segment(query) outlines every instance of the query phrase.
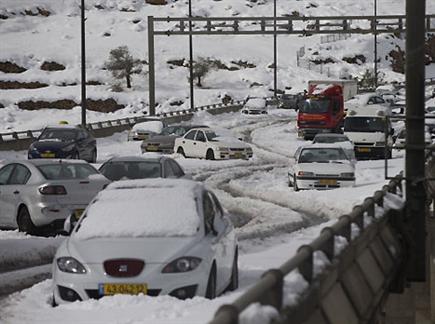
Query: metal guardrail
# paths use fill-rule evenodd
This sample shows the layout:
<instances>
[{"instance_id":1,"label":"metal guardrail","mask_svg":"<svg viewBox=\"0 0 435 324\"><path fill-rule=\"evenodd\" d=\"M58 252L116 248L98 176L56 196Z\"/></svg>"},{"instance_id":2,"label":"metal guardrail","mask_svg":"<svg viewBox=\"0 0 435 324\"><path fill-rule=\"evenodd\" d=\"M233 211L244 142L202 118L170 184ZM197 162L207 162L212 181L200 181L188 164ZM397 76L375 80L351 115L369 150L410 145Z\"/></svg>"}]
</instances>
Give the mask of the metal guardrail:
<instances>
[{"instance_id":1,"label":"metal guardrail","mask_svg":"<svg viewBox=\"0 0 435 324\"><path fill-rule=\"evenodd\" d=\"M196 107L193 109L188 109L158 114L154 116L137 116L118 119L95 122L87 124L87 128L92 131L95 137L104 137L112 135L113 133L123 131L129 129L135 124L141 122L158 118L167 123L175 123L183 121L190 120L195 112L203 111L207 111L212 114L216 114L239 110L244 103L244 100L239 100L235 101L232 101L226 104L213 104ZM5 150L22 150L27 149L31 142L38 137L42 129L36 129L34 130L17 131L2 133L0 133L0 151Z\"/></svg>"},{"instance_id":2,"label":"metal guardrail","mask_svg":"<svg viewBox=\"0 0 435 324\"><path fill-rule=\"evenodd\" d=\"M404 249L400 234L394 224L401 219L399 212L391 210L381 217L375 217L375 206L383 206L386 193L402 193L402 175L400 174L372 196L365 199L362 205L356 206L350 214L342 216L333 226L324 228L319 236L308 245L301 246L295 256L278 268L265 272L259 281L231 304L220 306L210 324L239 324L239 315L249 306L255 303L272 306L278 310L280 316L274 319L272 323L290 323L294 324L305 323L327 324L342 323L351 324L372 323L393 281L396 277L404 255ZM309 285L307 290L302 294L297 305L291 306L283 306L284 277L294 271L298 271ZM330 263L319 274L315 274L315 255L321 251ZM347 246L339 253L336 249L336 241L338 237L346 238ZM360 231L358 235L354 234L356 228ZM397 290L402 288L399 284Z\"/></svg>"}]
</instances>

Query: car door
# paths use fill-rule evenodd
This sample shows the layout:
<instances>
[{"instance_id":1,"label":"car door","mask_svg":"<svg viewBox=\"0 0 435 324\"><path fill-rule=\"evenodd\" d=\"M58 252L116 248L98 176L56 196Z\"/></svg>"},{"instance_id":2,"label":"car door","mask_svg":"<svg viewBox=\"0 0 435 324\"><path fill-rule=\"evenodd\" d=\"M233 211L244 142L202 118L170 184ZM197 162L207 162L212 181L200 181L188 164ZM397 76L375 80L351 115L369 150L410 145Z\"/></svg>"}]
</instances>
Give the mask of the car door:
<instances>
[{"instance_id":1,"label":"car door","mask_svg":"<svg viewBox=\"0 0 435 324\"><path fill-rule=\"evenodd\" d=\"M186 156L193 157L194 155L194 146L193 144L195 140L196 130L191 130L183 137L181 141L181 145L183 149Z\"/></svg>"},{"instance_id":2,"label":"car door","mask_svg":"<svg viewBox=\"0 0 435 324\"><path fill-rule=\"evenodd\" d=\"M7 226L16 226L16 218L18 210L19 205L23 202L23 197L26 196L26 184L29 179L31 174L29 170L26 166L17 163L14 168L6 186L7 187L6 198L10 211L9 216L5 221Z\"/></svg>"},{"instance_id":3,"label":"car door","mask_svg":"<svg viewBox=\"0 0 435 324\"><path fill-rule=\"evenodd\" d=\"M223 209L214 193L208 192L212 200L215 215L214 222L214 227L217 232L217 239L220 240L223 247L222 256L222 276L223 284L228 283L231 277L233 264L235 253L235 246L236 242L235 233L231 222L224 212Z\"/></svg>"},{"instance_id":4,"label":"car door","mask_svg":"<svg viewBox=\"0 0 435 324\"><path fill-rule=\"evenodd\" d=\"M215 210L213 202L211 197L207 191L204 191L202 196L203 208L204 222L206 238L210 243L212 251L214 255L213 257L216 262L216 283L217 291L221 290L224 283L225 278L224 273L226 265L225 266L224 251L225 247L223 243L222 237L223 231L219 232L215 227Z\"/></svg>"},{"instance_id":5,"label":"car door","mask_svg":"<svg viewBox=\"0 0 435 324\"><path fill-rule=\"evenodd\" d=\"M9 226L11 221L10 220L13 216L14 209L14 205L12 199L13 195L8 184L13 171L15 167L15 164L9 164L0 169L0 226Z\"/></svg>"},{"instance_id":6,"label":"car door","mask_svg":"<svg viewBox=\"0 0 435 324\"><path fill-rule=\"evenodd\" d=\"M198 130L195 140L193 144L195 153L195 157L204 158L206 157L207 147L207 140L204 132L200 130Z\"/></svg>"},{"instance_id":7,"label":"car door","mask_svg":"<svg viewBox=\"0 0 435 324\"><path fill-rule=\"evenodd\" d=\"M95 148L95 139L90 134L87 130L81 129L80 128L78 135L77 145L78 145L79 152L81 159L90 160L92 159L92 155Z\"/></svg>"}]
</instances>

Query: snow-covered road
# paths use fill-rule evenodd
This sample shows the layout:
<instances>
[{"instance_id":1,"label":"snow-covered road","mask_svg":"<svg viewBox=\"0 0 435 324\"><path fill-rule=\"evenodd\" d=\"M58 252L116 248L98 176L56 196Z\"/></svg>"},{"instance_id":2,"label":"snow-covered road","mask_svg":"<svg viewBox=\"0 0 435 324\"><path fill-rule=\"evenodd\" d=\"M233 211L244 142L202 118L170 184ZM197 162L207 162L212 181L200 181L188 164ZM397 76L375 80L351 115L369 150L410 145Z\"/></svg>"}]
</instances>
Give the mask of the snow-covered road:
<instances>
[{"instance_id":1,"label":"snow-covered road","mask_svg":"<svg viewBox=\"0 0 435 324\"><path fill-rule=\"evenodd\" d=\"M212 116L206 113L199 114L193 122L228 128L247 137L253 144L254 158L248 161L211 161L183 158L175 153L174 157L193 178L204 182L215 192L226 209L232 213L240 241L240 289L211 301L197 296L191 300L183 301L167 296L152 297L144 296L116 296L65 305L54 308L50 307L51 280L47 280L21 292L13 294L0 302L0 324L36 323L204 323L211 318L218 307L235 299L267 269L278 266L292 256L300 245L309 243L323 227L333 223L338 216L350 212L353 206L372 194L384 184L384 161L363 161L357 163L357 185L352 188L323 191L312 191L294 192L287 184L287 171L293 151L305 142L296 138L294 112L278 110L269 115L251 119L236 113ZM99 163L114 155L140 155L140 142L126 142L126 133L119 133L108 138L98 139ZM298 276L292 276L285 298L292 299L305 284ZM396 156L390 163L389 175L395 175L403 168L402 156ZM25 153L0 152L0 158L24 157ZM21 235L15 232L0 231L0 240ZM246 314L245 323L252 323ZM19 237L17 243L26 238ZM263 319L257 318L260 324Z\"/></svg>"}]
</instances>

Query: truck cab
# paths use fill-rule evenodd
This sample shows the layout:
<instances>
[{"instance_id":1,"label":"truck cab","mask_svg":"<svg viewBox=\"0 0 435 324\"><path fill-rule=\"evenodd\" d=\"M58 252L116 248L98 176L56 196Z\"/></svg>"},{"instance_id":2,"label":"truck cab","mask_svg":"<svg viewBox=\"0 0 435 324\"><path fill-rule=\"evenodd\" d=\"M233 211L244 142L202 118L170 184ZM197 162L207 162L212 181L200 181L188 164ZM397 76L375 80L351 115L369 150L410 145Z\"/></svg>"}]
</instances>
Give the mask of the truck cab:
<instances>
[{"instance_id":1,"label":"truck cab","mask_svg":"<svg viewBox=\"0 0 435 324\"><path fill-rule=\"evenodd\" d=\"M357 112L351 109L345 119L344 124L344 134L354 143L355 151L355 155L357 159L378 159L391 158L392 153L392 149L394 129L393 129L389 120L383 110L379 110L375 112Z\"/></svg>"},{"instance_id":2,"label":"truck cab","mask_svg":"<svg viewBox=\"0 0 435 324\"><path fill-rule=\"evenodd\" d=\"M298 136L307 139L313 139L317 133L323 133L340 132L344 116L344 111L343 90L341 86L333 84L325 85L320 85L316 84L310 86L307 97L303 104L299 109L297 121L298 131Z\"/></svg>"}]
</instances>

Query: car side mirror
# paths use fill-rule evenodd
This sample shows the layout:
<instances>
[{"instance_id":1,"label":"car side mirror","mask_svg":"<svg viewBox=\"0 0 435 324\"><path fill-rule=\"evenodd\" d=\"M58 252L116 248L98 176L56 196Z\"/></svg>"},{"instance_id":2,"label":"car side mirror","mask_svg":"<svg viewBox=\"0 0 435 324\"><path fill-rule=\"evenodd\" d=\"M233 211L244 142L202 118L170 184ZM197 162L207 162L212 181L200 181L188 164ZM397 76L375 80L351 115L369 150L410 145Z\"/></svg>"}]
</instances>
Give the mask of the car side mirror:
<instances>
[{"instance_id":1,"label":"car side mirror","mask_svg":"<svg viewBox=\"0 0 435 324\"><path fill-rule=\"evenodd\" d=\"M76 217L72 214L66 218L64 224L64 232L68 235L70 235L72 232L77 222L77 221Z\"/></svg>"}]
</instances>

